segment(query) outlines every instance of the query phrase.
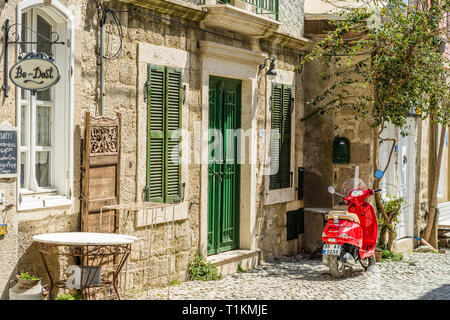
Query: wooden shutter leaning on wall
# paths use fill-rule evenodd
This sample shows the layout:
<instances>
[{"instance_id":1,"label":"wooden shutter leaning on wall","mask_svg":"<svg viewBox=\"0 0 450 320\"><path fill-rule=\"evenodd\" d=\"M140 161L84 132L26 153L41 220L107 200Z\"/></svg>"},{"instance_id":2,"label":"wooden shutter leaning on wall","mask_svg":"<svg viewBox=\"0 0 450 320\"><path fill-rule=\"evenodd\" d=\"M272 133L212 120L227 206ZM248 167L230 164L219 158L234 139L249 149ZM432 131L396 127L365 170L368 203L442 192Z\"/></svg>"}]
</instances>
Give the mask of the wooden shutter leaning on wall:
<instances>
[{"instance_id":1,"label":"wooden shutter leaning on wall","mask_svg":"<svg viewBox=\"0 0 450 320\"><path fill-rule=\"evenodd\" d=\"M156 66L148 65L147 98L148 110L147 131L147 180L145 190L145 201L173 203L180 201L180 191L181 169L179 160L181 156L181 151L179 143L181 142L178 131L181 127L182 85L182 77L181 70L162 66Z\"/></svg>"},{"instance_id":2,"label":"wooden shutter leaning on wall","mask_svg":"<svg viewBox=\"0 0 450 320\"><path fill-rule=\"evenodd\" d=\"M105 212L100 220L100 209L104 206L118 204L120 199L120 175L121 123L121 115L118 113L116 118L100 117L91 117L90 112L85 112L85 131L83 147L83 162L81 171L82 185L81 200L82 198L82 207L81 230L85 232L118 232L118 220L115 215L115 211Z\"/></svg>"}]
</instances>

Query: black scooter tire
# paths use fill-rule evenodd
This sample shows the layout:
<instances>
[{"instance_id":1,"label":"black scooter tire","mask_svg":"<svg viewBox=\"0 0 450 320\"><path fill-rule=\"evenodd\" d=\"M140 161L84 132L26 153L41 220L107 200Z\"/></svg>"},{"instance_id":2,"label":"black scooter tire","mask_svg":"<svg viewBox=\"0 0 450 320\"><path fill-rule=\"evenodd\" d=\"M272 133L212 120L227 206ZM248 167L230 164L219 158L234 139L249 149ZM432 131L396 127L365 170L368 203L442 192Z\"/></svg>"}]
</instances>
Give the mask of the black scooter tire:
<instances>
[{"instance_id":1,"label":"black scooter tire","mask_svg":"<svg viewBox=\"0 0 450 320\"><path fill-rule=\"evenodd\" d=\"M329 259L329 266L330 272L333 277L339 278L343 276L344 274L345 266L343 262L341 261L340 263L340 257L338 256L330 256Z\"/></svg>"}]
</instances>

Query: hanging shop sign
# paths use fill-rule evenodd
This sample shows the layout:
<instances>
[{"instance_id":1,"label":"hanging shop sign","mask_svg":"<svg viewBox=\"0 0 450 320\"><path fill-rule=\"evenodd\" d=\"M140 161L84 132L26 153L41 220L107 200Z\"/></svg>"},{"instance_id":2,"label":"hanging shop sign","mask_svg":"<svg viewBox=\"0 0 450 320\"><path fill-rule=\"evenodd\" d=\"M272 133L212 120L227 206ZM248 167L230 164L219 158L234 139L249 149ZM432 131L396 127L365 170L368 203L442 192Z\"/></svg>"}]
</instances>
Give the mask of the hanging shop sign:
<instances>
[{"instance_id":1,"label":"hanging shop sign","mask_svg":"<svg viewBox=\"0 0 450 320\"><path fill-rule=\"evenodd\" d=\"M9 123L5 122L0 126L0 178L8 178L17 177L18 171L18 147L17 132L17 128L12 127Z\"/></svg>"},{"instance_id":2,"label":"hanging shop sign","mask_svg":"<svg viewBox=\"0 0 450 320\"><path fill-rule=\"evenodd\" d=\"M44 53L28 53L10 69L10 79L15 85L25 90L29 90L33 93L37 91L45 90L55 85L60 79L60 75L58 67L53 63L53 59L49 57Z\"/></svg>"}]
</instances>

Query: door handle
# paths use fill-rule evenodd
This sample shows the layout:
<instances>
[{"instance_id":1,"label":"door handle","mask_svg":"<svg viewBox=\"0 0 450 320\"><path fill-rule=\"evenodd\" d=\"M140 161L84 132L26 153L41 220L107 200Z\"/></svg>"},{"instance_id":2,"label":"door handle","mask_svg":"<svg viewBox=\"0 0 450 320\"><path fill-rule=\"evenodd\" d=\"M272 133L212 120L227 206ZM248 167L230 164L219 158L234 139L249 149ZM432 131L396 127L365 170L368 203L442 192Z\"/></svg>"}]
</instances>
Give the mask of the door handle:
<instances>
[{"instance_id":1,"label":"door handle","mask_svg":"<svg viewBox=\"0 0 450 320\"><path fill-rule=\"evenodd\" d=\"M403 163L406 164L407 162L407 158L405 154L403 157Z\"/></svg>"}]
</instances>

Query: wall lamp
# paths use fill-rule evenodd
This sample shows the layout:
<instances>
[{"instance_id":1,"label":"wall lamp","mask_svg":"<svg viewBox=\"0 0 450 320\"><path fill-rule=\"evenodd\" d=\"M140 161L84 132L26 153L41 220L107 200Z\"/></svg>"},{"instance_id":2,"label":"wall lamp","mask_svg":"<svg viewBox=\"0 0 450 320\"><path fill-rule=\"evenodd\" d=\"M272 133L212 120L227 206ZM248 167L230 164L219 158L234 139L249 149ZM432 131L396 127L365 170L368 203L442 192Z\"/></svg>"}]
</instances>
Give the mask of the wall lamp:
<instances>
[{"instance_id":1,"label":"wall lamp","mask_svg":"<svg viewBox=\"0 0 450 320\"><path fill-rule=\"evenodd\" d=\"M277 74L275 68L275 62L276 58L272 57L274 58L266 58L264 61L264 63L260 64L259 67L260 70L264 69L266 65L266 63L269 59L271 62L269 68L269 69L266 73L266 75L276 76Z\"/></svg>"}]
</instances>

